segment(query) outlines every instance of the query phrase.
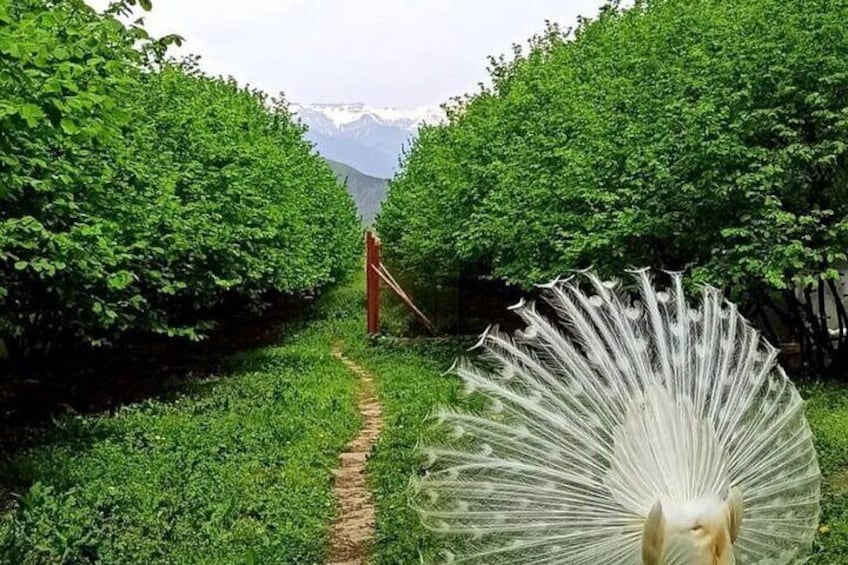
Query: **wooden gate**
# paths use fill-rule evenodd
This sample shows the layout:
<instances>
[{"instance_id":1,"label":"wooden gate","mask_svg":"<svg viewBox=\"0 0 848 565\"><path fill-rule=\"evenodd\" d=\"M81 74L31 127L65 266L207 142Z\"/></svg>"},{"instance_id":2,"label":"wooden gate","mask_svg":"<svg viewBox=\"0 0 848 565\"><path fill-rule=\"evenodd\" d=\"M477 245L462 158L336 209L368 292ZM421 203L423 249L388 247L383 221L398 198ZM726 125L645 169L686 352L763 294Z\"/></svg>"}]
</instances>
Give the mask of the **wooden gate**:
<instances>
[{"instance_id":1,"label":"wooden gate","mask_svg":"<svg viewBox=\"0 0 848 565\"><path fill-rule=\"evenodd\" d=\"M433 335L437 335L436 328L429 318L419 309L382 262L381 245L380 241L373 231L369 230L366 233L366 264L367 334L372 335L380 334L380 296L381 282L385 284L421 321Z\"/></svg>"}]
</instances>

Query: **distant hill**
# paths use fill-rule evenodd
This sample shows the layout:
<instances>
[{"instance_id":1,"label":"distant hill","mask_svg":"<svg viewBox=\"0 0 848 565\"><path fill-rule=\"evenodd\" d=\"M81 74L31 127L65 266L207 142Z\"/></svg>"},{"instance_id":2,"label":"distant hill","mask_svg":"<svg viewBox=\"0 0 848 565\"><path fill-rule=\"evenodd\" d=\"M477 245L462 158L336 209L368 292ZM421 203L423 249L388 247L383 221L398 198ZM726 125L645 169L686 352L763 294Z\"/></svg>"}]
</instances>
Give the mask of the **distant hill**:
<instances>
[{"instance_id":1,"label":"distant hill","mask_svg":"<svg viewBox=\"0 0 848 565\"><path fill-rule=\"evenodd\" d=\"M327 159L326 160L339 180L346 185L355 202L364 223L371 224L376 216L387 193L388 180L367 175L348 165Z\"/></svg>"}]
</instances>

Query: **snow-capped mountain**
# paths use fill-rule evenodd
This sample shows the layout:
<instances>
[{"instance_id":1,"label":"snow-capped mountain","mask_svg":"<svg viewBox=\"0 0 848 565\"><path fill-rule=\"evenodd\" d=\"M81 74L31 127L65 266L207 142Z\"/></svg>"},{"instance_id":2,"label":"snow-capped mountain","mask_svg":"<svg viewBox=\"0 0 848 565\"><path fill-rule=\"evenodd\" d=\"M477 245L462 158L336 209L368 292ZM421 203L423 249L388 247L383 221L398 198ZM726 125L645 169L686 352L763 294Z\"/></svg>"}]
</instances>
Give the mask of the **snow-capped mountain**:
<instances>
[{"instance_id":1,"label":"snow-capped mountain","mask_svg":"<svg viewBox=\"0 0 848 565\"><path fill-rule=\"evenodd\" d=\"M291 109L308 128L306 136L316 147L319 153L328 159L349 165L371 177L390 178L397 168L402 148L410 143L422 123L435 124L444 120L444 114L440 108L424 107L405 110L400 109L372 107L361 104L292 104Z\"/></svg>"}]
</instances>

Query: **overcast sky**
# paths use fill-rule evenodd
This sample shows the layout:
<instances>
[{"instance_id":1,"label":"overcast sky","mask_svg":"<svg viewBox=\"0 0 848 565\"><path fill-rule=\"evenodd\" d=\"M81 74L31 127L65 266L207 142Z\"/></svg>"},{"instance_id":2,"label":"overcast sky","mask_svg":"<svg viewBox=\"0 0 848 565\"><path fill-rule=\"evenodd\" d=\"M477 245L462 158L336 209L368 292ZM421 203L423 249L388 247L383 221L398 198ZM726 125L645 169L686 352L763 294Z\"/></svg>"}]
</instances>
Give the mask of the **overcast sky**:
<instances>
[{"instance_id":1,"label":"overcast sky","mask_svg":"<svg viewBox=\"0 0 848 565\"><path fill-rule=\"evenodd\" d=\"M154 10L146 16L147 28L156 35L178 33L187 39L186 50L203 56L203 68L214 74L224 74L272 93L285 92L289 100L303 103L322 102L363 102L367 104L405 108L424 105L436 105L453 96L474 90L478 82L486 79L486 56L510 52L513 42L522 42L543 29L546 18L570 27L578 15L595 16L603 0L154 0ZM88 0L93 6L102 7L108 0Z\"/></svg>"}]
</instances>

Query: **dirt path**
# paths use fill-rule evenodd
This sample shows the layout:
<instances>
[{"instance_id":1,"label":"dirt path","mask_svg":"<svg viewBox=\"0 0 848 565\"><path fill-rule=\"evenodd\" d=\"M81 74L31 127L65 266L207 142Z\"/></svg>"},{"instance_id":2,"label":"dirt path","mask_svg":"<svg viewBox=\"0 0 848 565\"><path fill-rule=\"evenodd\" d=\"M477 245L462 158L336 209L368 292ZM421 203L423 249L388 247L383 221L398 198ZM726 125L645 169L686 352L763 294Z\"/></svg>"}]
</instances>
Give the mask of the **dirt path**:
<instances>
[{"instance_id":1,"label":"dirt path","mask_svg":"<svg viewBox=\"0 0 848 565\"><path fill-rule=\"evenodd\" d=\"M367 565L375 530L375 506L366 476L366 462L372 448L378 439L382 425L381 409L374 388L372 375L343 355L338 344L333 347L332 354L359 377L361 385L358 405L364 421L359 435L347 445L339 460L339 466L334 473L334 494L337 501L337 514L331 529L329 565Z\"/></svg>"}]
</instances>

